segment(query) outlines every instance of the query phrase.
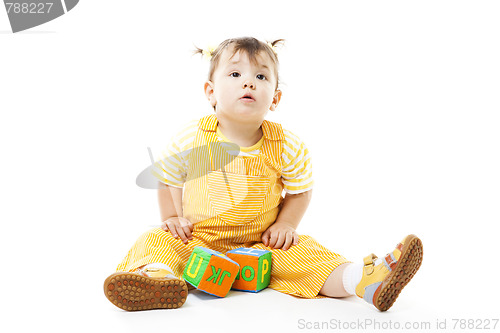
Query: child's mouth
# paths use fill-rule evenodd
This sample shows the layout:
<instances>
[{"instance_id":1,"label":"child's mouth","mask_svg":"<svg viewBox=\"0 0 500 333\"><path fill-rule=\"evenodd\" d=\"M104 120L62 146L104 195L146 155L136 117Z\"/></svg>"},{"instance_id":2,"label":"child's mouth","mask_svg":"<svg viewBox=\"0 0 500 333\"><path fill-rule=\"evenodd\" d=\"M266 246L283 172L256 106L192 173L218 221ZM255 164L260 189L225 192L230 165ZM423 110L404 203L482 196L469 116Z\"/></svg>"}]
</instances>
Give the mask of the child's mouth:
<instances>
[{"instance_id":1,"label":"child's mouth","mask_svg":"<svg viewBox=\"0 0 500 333\"><path fill-rule=\"evenodd\" d=\"M254 101L254 98L250 95L245 95L239 99L245 102L250 102Z\"/></svg>"}]
</instances>

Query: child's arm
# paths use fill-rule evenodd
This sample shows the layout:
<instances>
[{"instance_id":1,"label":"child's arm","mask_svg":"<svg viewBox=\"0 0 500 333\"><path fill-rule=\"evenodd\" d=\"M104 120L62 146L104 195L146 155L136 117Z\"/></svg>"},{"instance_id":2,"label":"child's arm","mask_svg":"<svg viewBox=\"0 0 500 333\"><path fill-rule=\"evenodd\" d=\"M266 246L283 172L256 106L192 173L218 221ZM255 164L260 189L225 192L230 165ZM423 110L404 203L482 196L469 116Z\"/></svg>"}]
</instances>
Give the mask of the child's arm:
<instances>
[{"instance_id":1,"label":"child's arm","mask_svg":"<svg viewBox=\"0 0 500 333\"><path fill-rule=\"evenodd\" d=\"M300 222L309 204L312 194L312 190L311 190L297 194L286 194L282 204L282 207L276 220L262 235L262 241L264 245L276 249L286 250L293 245L297 245L299 241L299 237L295 230Z\"/></svg>"},{"instance_id":2,"label":"child's arm","mask_svg":"<svg viewBox=\"0 0 500 333\"><path fill-rule=\"evenodd\" d=\"M182 203L182 197L183 189L174 187L159 183L158 194L158 199L162 224L161 228L166 231L170 231L175 238L180 238L185 243L192 239L193 224L187 219L183 218Z\"/></svg>"},{"instance_id":3,"label":"child's arm","mask_svg":"<svg viewBox=\"0 0 500 333\"><path fill-rule=\"evenodd\" d=\"M163 183L159 182L158 193L158 198L161 220L164 221L172 217L183 217L182 206L182 195L183 189L167 185Z\"/></svg>"}]
</instances>

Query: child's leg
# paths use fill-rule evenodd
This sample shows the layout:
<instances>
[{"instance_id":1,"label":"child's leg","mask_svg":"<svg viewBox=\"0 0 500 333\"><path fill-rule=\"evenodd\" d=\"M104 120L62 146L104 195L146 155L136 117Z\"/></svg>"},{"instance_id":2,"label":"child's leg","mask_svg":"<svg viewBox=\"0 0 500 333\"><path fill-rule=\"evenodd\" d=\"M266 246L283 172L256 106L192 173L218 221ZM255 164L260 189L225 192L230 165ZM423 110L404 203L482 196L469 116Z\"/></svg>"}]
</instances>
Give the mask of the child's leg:
<instances>
[{"instance_id":1,"label":"child's leg","mask_svg":"<svg viewBox=\"0 0 500 333\"><path fill-rule=\"evenodd\" d=\"M379 259L373 254L364 259L364 265L354 263L344 264L336 268L330 275L320 291L320 294L331 297L343 297L355 294L377 307L380 311L385 311L390 308L395 301L403 287L409 282L421 265L423 251L422 244L419 238L413 235L409 235L402 242L398 244L395 250L387 255L383 259Z\"/></svg>"},{"instance_id":2,"label":"child's leg","mask_svg":"<svg viewBox=\"0 0 500 333\"><path fill-rule=\"evenodd\" d=\"M328 278L319 293L324 296L333 297L337 298L351 296L352 294L347 292L344 287L343 280L343 276L345 269L352 263L346 263L339 266L335 269L333 271Z\"/></svg>"},{"instance_id":3,"label":"child's leg","mask_svg":"<svg viewBox=\"0 0 500 333\"><path fill-rule=\"evenodd\" d=\"M349 261L341 255L333 252L319 243L313 238L307 235L299 235L300 239L299 243L285 251L278 249L270 249L262 243L256 243L251 247L266 250L272 251L272 266L271 279L269 288L291 295L306 298L321 298L322 296L318 294L325 281L335 268L341 266Z\"/></svg>"}]
</instances>

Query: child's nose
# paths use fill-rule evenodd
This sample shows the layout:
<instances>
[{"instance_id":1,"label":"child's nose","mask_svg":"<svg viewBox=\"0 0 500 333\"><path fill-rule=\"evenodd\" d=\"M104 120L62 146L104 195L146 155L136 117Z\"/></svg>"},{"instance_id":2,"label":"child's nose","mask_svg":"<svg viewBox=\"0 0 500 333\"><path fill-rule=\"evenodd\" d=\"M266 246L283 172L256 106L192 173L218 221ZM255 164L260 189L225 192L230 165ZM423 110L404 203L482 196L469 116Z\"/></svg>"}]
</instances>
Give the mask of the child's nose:
<instances>
[{"instance_id":1,"label":"child's nose","mask_svg":"<svg viewBox=\"0 0 500 333\"><path fill-rule=\"evenodd\" d=\"M247 88L254 89L255 87L253 81L249 80L246 80L243 85L243 88Z\"/></svg>"}]
</instances>

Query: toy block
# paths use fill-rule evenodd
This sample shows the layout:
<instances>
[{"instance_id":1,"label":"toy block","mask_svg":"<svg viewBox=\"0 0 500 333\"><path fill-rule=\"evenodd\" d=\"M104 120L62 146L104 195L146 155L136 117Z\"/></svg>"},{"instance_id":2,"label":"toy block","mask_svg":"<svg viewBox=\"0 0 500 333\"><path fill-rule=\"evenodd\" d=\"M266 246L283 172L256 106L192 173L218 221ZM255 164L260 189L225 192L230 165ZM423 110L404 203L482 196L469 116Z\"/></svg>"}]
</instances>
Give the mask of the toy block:
<instances>
[{"instance_id":1,"label":"toy block","mask_svg":"<svg viewBox=\"0 0 500 333\"><path fill-rule=\"evenodd\" d=\"M226 255L240 265L240 270L233 284L232 289L251 292L258 292L265 288L269 285L271 276L272 254L270 251L260 249L246 248L239 248L227 252Z\"/></svg>"},{"instance_id":2,"label":"toy block","mask_svg":"<svg viewBox=\"0 0 500 333\"><path fill-rule=\"evenodd\" d=\"M198 289L210 294L220 297L225 297L229 291L239 271L239 265L231 259L219 252L203 247L197 246L194 249L187 263L183 273L183 279Z\"/></svg>"}]
</instances>

